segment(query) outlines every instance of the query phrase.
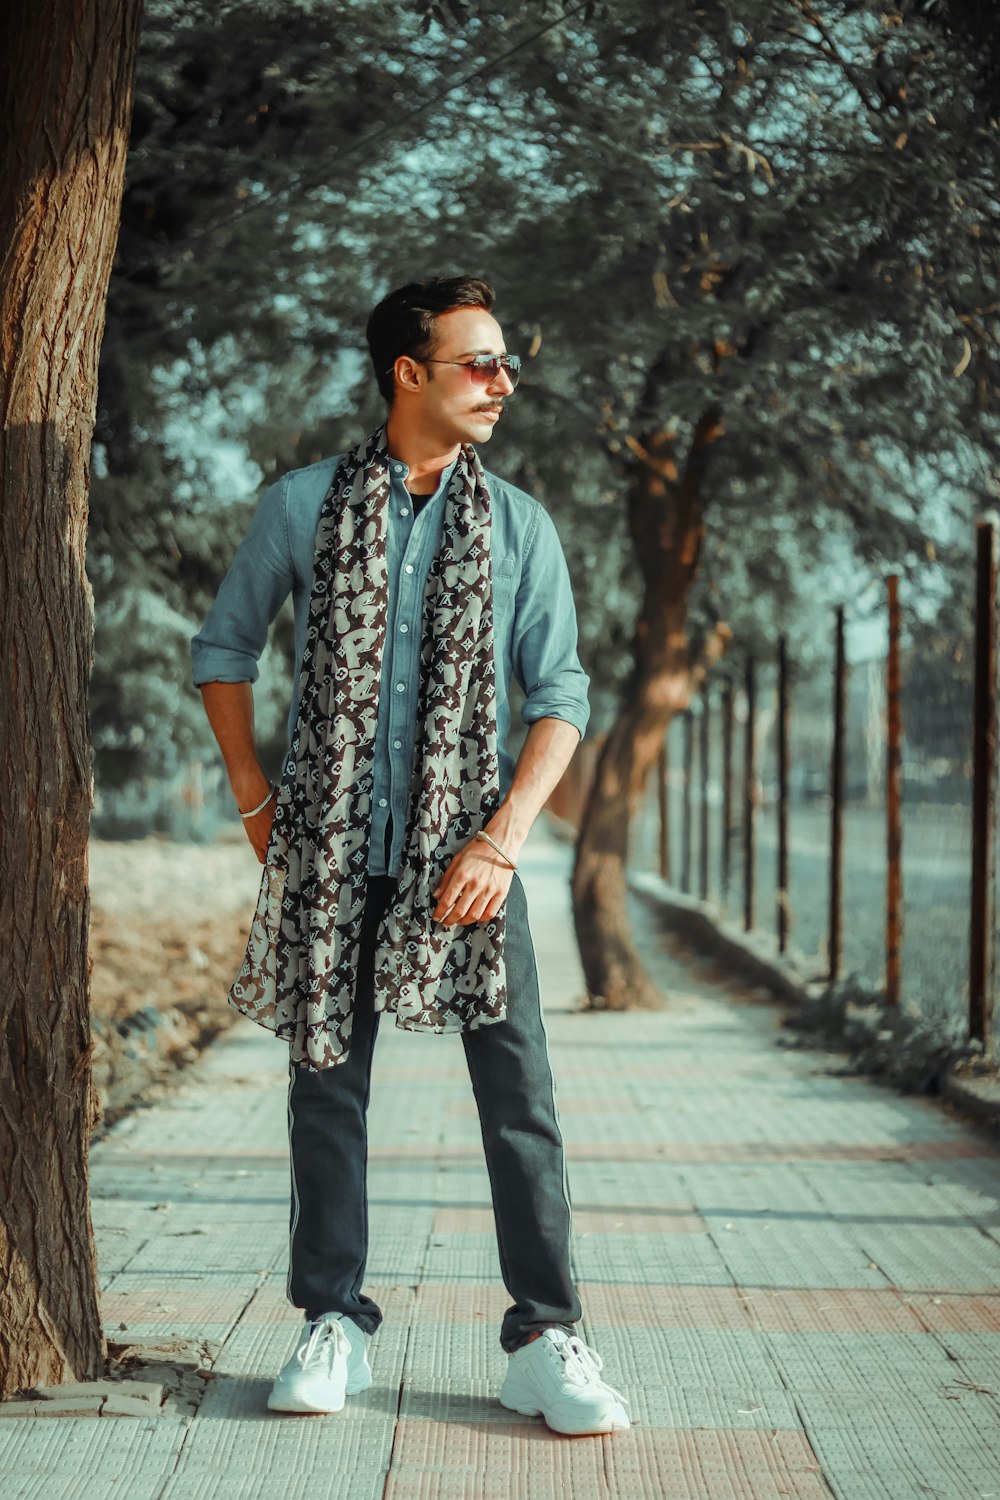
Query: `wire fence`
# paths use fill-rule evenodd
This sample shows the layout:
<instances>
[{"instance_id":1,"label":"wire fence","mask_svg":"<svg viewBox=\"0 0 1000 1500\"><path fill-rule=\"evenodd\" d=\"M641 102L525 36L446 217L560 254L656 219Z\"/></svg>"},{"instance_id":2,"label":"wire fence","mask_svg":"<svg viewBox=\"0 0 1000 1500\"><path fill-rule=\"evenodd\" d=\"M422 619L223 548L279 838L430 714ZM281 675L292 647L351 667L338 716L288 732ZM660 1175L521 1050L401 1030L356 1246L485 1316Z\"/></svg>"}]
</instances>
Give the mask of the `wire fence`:
<instances>
[{"instance_id":1,"label":"wire fence","mask_svg":"<svg viewBox=\"0 0 1000 1500\"><path fill-rule=\"evenodd\" d=\"M989 531L989 602L971 595L961 627L946 638L923 631L889 633L889 646L838 665L833 610L826 649L813 656L808 670L791 661L782 675L780 641L771 660L754 660L736 651L715 670L687 710L674 718L630 831L628 867L657 875L787 956L810 979L858 977L931 1021L970 1014L970 973L975 990L976 912L984 926L982 1004L992 1014L997 970L997 912L995 703L998 689L993 528ZM989 855L977 887L974 831ZM988 610L989 633L977 642L977 620ZM974 815L976 775L987 799ZM899 809L894 838L893 789Z\"/></svg>"},{"instance_id":2,"label":"wire fence","mask_svg":"<svg viewBox=\"0 0 1000 1500\"><path fill-rule=\"evenodd\" d=\"M996 543L992 525L979 524L975 586L954 611L948 632L897 626L908 607L885 609L888 645L846 651L843 610L828 613L829 628L814 631L807 665L780 639L766 660L732 649L685 711L673 719L629 830L628 866L658 876L792 960L804 977L819 980L852 978L931 1021L963 1017L989 1047L998 971L997 762ZM92 826L97 837L136 837L148 832L205 841L242 831L222 765L193 758L177 762L174 776L97 790ZM605 737L585 740L547 806L577 823Z\"/></svg>"},{"instance_id":3,"label":"wire fence","mask_svg":"<svg viewBox=\"0 0 1000 1500\"><path fill-rule=\"evenodd\" d=\"M728 685L718 672L689 711L672 722L666 736L667 869L661 870L661 798L654 773L630 836L629 864L634 868L661 874L682 891L711 902L728 918L769 937L779 952L779 911L786 911L787 945L811 976L825 977L830 964L831 840L830 754L833 726L827 698L832 671L794 683L789 718L787 882L779 883L778 684L775 664L755 664L756 715L751 837L741 775L748 710L746 687L732 683L733 744L727 856L722 698ZM933 752L903 744L904 835L901 848L903 959L906 997L927 1012L966 1006L968 992L971 835L971 714L961 700L934 725L939 744ZM841 969L884 983L886 961L887 817L884 767L887 759L884 701L885 657L851 664L842 846ZM707 783L699 753L707 721L709 745Z\"/></svg>"}]
</instances>

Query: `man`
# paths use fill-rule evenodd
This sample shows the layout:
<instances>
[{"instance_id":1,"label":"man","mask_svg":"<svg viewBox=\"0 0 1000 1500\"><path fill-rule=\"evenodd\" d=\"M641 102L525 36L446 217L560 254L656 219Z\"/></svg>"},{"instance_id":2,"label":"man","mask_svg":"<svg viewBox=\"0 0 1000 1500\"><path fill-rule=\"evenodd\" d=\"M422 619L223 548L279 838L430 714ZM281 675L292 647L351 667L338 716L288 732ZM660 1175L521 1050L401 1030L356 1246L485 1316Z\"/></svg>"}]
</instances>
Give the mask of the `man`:
<instances>
[{"instance_id":1,"label":"man","mask_svg":"<svg viewBox=\"0 0 1000 1500\"><path fill-rule=\"evenodd\" d=\"M365 1339L381 1325L381 1309L361 1289L367 1254L366 1120L373 1050L383 1009L409 1030L460 1030L480 1117L504 1281L513 1299L499 1333L509 1363L499 1400L568 1434L628 1428L623 1396L599 1379L601 1360L573 1331L583 1312L570 1269L571 1206L517 853L587 727L587 678L577 658L575 610L566 565L552 521L535 499L483 469L473 444L488 441L517 383L520 360L507 354L490 285L474 278L435 278L390 292L371 314L366 334L388 420L353 451L284 475L266 493L193 647L194 671L252 844L265 868L245 961L230 993L230 1003L290 1043L288 1107L292 1197L287 1296L306 1315L301 1338L268 1397L270 1410L335 1412L371 1382ZM291 590L300 673L288 724L290 747L280 787L271 786L256 757L251 690L269 625ZM505 748L509 683L515 675L524 689L528 732L515 768Z\"/></svg>"}]
</instances>

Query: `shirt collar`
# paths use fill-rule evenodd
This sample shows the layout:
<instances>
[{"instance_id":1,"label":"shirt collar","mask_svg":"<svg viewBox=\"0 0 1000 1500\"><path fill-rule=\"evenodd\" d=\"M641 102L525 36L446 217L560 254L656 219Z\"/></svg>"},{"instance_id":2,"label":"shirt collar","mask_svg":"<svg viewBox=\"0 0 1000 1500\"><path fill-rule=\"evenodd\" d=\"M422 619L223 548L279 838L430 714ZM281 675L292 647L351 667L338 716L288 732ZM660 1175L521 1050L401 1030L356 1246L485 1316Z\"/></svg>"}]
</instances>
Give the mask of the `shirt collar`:
<instances>
[{"instance_id":1,"label":"shirt collar","mask_svg":"<svg viewBox=\"0 0 1000 1500\"><path fill-rule=\"evenodd\" d=\"M409 472L409 466L391 456L387 459L391 483L401 490L405 490L405 482ZM429 506L444 493L458 460L457 455L455 460L442 471L435 491L425 500Z\"/></svg>"}]
</instances>

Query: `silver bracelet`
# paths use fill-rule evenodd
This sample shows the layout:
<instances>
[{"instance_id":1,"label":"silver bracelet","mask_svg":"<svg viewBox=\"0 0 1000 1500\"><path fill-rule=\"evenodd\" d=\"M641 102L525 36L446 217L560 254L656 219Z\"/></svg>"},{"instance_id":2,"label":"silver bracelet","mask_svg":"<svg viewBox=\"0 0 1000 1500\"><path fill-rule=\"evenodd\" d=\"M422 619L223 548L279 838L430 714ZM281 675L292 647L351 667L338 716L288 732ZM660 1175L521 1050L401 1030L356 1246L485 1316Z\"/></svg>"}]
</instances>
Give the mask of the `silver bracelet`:
<instances>
[{"instance_id":1,"label":"silver bracelet","mask_svg":"<svg viewBox=\"0 0 1000 1500\"><path fill-rule=\"evenodd\" d=\"M513 870L517 871L518 867L514 861L506 853L489 835L482 830L477 830L475 836L477 839L486 841L506 860Z\"/></svg>"},{"instance_id":2,"label":"silver bracelet","mask_svg":"<svg viewBox=\"0 0 1000 1500\"><path fill-rule=\"evenodd\" d=\"M264 800L252 811L240 813L241 818L246 819L252 818L263 809L274 794L276 789L273 783L269 782L269 786L270 790Z\"/></svg>"}]
</instances>

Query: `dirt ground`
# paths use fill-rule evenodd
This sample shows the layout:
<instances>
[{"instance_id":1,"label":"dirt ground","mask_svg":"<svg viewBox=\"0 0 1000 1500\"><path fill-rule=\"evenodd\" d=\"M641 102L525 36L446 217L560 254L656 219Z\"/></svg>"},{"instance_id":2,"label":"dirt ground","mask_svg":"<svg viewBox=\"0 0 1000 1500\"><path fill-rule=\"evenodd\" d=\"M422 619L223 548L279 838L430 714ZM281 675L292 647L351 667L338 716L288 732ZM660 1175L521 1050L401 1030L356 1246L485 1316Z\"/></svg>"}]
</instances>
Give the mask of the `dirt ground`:
<instances>
[{"instance_id":1,"label":"dirt ground","mask_svg":"<svg viewBox=\"0 0 1000 1500\"><path fill-rule=\"evenodd\" d=\"M120 1021L143 1007L178 1008L189 1013L204 1009L225 1021L232 1013L225 995L240 966L257 897L261 868L248 841L230 836L212 845L176 843L154 835L140 840L112 841L90 840L92 1003L95 1013Z\"/></svg>"}]
</instances>

